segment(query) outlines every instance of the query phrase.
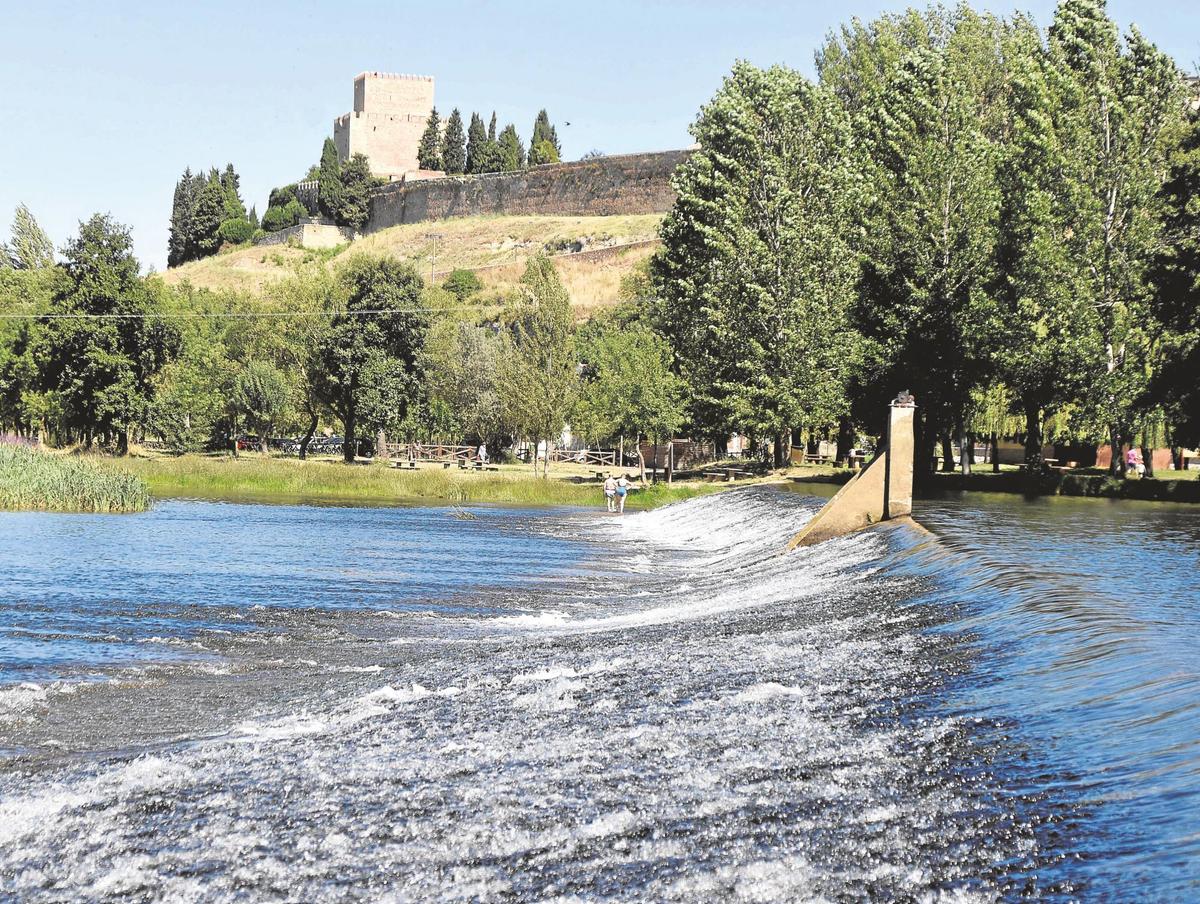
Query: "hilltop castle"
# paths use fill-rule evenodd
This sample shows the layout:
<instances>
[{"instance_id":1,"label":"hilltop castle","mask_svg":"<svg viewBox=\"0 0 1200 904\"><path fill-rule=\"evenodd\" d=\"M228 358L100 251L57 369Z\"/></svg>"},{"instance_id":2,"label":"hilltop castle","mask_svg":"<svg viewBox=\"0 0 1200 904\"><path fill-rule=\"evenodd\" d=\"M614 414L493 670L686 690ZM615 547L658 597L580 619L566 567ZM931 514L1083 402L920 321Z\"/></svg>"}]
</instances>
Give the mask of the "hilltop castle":
<instances>
[{"instance_id":1,"label":"hilltop castle","mask_svg":"<svg viewBox=\"0 0 1200 904\"><path fill-rule=\"evenodd\" d=\"M434 78L429 76L405 75L377 72L363 72L354 79L353 110L334 120L334 140L341 161L348 160L355 152L367 155L373 174L393 182L419 175L418 146L434 105Z\"/></svg>"}]
</instances>

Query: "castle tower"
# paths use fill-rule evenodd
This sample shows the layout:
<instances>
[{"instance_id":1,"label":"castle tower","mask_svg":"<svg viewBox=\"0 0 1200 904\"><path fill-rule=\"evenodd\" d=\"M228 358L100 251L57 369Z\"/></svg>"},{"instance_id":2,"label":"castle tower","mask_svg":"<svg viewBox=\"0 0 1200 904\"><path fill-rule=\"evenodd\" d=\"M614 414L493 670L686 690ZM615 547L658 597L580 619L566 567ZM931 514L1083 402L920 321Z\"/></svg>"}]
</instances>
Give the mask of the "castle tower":
<instances>
[{"instance_id":1,"label":"castle tower","mask_svg":"<svg viewBox=\"0 0 1200 904\"><path fill-rule=\"evenodd\" d=\"M368 157L373 174L393 181L419 169L417 156L420 139L434 104L434 78L427 76L404 75L376 72L363 72L354 79L354 109L334 121L334 140L341 160L346 160L355 153L363 153Z\"/></svg>"}]
</instances>

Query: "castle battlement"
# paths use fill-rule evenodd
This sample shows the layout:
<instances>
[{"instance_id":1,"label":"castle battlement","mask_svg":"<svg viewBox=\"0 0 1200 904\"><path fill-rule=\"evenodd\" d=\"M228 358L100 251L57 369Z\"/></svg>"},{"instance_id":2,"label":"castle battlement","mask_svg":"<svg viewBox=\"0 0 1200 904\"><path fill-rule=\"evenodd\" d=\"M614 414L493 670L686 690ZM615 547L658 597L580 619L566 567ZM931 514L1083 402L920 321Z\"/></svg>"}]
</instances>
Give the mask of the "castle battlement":
<instances>
[{"instance_id":1,"label":"castle battlement","mask_svg":"<svg viewBox=\"0 0 1200 904\"><path fill-rule=\"evenodd\" d=\"M390 73L375 71L365 71L355 76L355 81L367 78L390 79L403 79L425 81L433 83L435 77L423 75Z\"/></svg>"}]
</instances>

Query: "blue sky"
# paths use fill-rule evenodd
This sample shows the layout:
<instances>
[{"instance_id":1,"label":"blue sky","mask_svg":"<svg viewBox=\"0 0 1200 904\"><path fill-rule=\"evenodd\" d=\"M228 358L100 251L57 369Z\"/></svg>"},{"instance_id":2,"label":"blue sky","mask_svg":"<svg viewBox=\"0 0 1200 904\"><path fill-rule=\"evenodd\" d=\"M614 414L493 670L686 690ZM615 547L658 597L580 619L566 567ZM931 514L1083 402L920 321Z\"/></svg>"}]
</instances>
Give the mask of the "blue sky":
<instances>
[{"instance_id":1,"label":"blue sky","mask_svg":"<svg viewBox=\"0 0 1200 904\"><path fill-rule=\"evenodd\" d=\"M507 3L454 0L431 2L303 2L109 3L9 2L0 10L0 234L6 238L14 205L26 202L59 247L93 211L107 212L131 227L142 264L162 269L173 185L183 169L235 163L246 200L263 211L269 188L298 178L316 158L335 117L351 108L353 75L367 69L434 75L439 110L496 111L501 124L512 120L526 139L538 109L548 108L569 160L593 149L613 153L674 148L691 143L686 127L738 57L762 65L783 62L811 73L813 53L829 30L853 16L866 18L906 5L900 2L643 2ZM1113 0L1109 11L1122 26L1133 22L1190 70L1200 57L1200 19L1191 3ZM1039 0L1016 7L989 1L975 4L1000 12L1025 9L1047 24L1053 0Z\"/></svg>"}]
</instances>

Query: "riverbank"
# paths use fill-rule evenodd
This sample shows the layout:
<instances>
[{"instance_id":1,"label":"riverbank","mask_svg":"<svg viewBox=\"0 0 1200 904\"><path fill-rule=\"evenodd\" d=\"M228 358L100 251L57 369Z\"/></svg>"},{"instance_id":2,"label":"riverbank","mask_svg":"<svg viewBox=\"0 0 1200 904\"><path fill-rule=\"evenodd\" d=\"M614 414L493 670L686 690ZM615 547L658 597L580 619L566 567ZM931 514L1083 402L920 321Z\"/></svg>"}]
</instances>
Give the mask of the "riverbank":
<instances>
[{"instance_id":1,"label":"riverbank","mask_svg":"<svg viewBox=\"0 0 1200 904\"><path fill-rule=\"evenodd\" d=\"M144 512L151 504L150 494L144 481L134 474L113 471L92 460L65 454L56 454L16 445L0 444L0 510L106 513Z\"/></svg>"},{"instance_id":2,"label":"riverbank","mask_svg":"<svg viewBox=\"0 0 1200 904\"><path fill-rule=\"evenodd\" d=\"M529 466L505 465L496 471L479 472L445 468L439 463L423 463L415 471L365 463L348 465L340 461L283 459L246 455L240 457L187 455L178 457L136 457L106 460L105 467L142 479L155 497L258 502L387 505L415 502L451 505L477 503L537 506L601 506L603 493L592 472L565 465L552 467L549 478L533 477ZM647 509L719 490L719 485L681 482L669 485L662 483L635 490L629 497L627 509Z\"/></svg>"},{"instance_id":3,"label":"riverbank","mask_svg":"<svg viewBox=\"0 0 1200 904\"><path fill-rule=\"evenodd\" d=\"M916 491L919 496L935 496L943 492L981 492L1041 496L1087 497L1200 504L1200 483L1195 472L1166 472L1173 477L1165 477L1118 480L1105 473L1091 471L1071 472L1054 472L1034 477L1014 468L995 473L986 465L987 470L978 470L970 475L938 472L917 483ZM844 484L853 476L853 472L823 468L792 469L787 479L800 484Z\"/></svg>"}]
</instances>

